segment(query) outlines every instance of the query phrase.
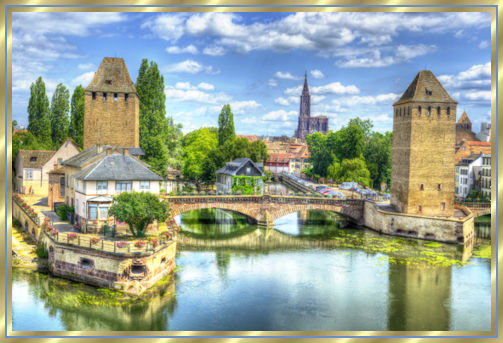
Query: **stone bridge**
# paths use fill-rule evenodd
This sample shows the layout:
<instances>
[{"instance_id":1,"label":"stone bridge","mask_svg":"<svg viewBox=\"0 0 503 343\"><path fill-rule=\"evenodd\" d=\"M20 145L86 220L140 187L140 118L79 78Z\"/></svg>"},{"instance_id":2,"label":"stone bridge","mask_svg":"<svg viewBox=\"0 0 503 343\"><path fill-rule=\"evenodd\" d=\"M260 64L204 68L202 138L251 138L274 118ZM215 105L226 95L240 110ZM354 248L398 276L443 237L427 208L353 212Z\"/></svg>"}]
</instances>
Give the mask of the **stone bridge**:
<instances>
[{"instance_id":1,"label":"stone bridge","mask_svg":"<svg viewBox=\"0 0 503 343\"><path fill-rule=\"evenodd\" d=\"M363 200L348 200L314 197L299 196L249 195L213 196L209 196L178 196L166 197L170 204L172 212L170 216L174 217L182 213L194 210L209 208L224 209L240 213L252 218L260 225L271 227L273 224L274 220L291 213L306 210L324 210L338 213L346 217L359 224L363 218Z\"/></svg>"},{"instance_id":2,"label":"stone bridge","mask_svg":"<svg viewBox=\"0 0 503 343\"><path fill-rule=\"evenodd\" d=\"M473 214L476 217L487 215L491 215L491 202L485 201L472 201L474 202L466 201L461 201L457 202L454 202L458 205L461 205L467 207Z\"/></svg>"}]
</instances>

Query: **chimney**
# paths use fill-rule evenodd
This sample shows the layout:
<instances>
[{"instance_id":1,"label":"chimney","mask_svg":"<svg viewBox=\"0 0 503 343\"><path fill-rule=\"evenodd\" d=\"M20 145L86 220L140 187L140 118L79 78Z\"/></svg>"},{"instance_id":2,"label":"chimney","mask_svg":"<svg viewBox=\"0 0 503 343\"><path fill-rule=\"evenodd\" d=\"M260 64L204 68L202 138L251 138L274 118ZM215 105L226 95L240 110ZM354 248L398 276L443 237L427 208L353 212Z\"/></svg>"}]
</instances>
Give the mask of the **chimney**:
<instances>
[{"instance_id":1,"label":"chimney","mask_svg":"<svg viewBox=\"0 0 503 343\"><path fill-rule=\"evenodd\" d=\"M124 156L128 156L129 154L129 148L123 148L123 154Z\"/></svg>"}]
</instances>

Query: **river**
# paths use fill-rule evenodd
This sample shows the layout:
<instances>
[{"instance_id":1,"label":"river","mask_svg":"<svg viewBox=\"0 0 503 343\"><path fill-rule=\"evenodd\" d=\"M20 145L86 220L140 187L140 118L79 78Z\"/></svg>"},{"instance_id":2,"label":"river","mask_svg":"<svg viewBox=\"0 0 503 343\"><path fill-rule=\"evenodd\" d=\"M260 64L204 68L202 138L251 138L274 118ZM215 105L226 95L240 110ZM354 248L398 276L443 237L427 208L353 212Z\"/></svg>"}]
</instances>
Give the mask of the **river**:
<instances>
[{"instance_id":1,"label":"river","mask_svg":"<svg viewBox=\"0 0 503 343\"><path fill-rule=\"evenodd\" d=\"M12 299L13 331L100 330L223 331L312 330L316 331L389 330L490 330L490 249L490 242L481 236L473 246L466 247L385 236L371 231L345 227L346 223L333 214L317 211L293 213L276 220L274 230L264 230L253 225L247 218L236 213L213 209L188 212L176 218L182 228L180 240L193 243L187 246L179 246L176 262L178 267L172 282L166 282L136 301L117 306L118 293L106 291L33 272L13 270Z\"/></svg>"}]
</instances>

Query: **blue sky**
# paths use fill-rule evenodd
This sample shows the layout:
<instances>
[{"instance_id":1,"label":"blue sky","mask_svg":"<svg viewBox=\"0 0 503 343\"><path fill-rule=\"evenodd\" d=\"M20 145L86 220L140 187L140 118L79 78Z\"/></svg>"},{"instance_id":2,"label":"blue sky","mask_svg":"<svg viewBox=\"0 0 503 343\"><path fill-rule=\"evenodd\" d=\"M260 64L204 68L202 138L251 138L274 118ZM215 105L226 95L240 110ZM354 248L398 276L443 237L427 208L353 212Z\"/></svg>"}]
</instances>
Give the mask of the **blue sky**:
<instances>
[{"instance_id":1,"label":"blue sky","mask_svg":"<svg viewBox=\"0 0 503 343\"><path fill-rule=\"evenodd\" d=\"M465 109L473 123L474 131L479 131L481 121L490 121L490 13L317 13L45 13L13 13L13 119L26 126L30 84L39 76L43 77L50 98L58 83L63 83L72 91L78 83L87 86L104 56L123 57L134 82L143 57L156 62L164 76L167 114L183 125L185 133L203 126L216 126L219 112L224 104L231 103L237 134L293 135L296 126L303 75L307 72L312 97L311 114L328 116L330 129L337 130L355 116L372 119L376 130L383 132L392 129L392 104L405 90L420 69L431 69L453 98L458 101L458 118Z\"/></svg>"}]
</instances>

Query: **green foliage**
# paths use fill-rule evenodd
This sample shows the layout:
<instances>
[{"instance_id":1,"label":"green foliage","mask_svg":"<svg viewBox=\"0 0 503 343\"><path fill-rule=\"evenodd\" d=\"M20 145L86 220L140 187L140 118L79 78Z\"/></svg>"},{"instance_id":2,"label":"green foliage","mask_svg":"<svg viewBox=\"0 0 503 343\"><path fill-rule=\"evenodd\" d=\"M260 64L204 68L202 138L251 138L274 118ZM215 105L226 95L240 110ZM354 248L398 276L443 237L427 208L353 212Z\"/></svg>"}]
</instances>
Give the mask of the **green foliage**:
<instances>
[{"instance_id":1,"label":"green foliage","mask_svg":"<svg viewBox=\"0 0 503 343\"><path fill-rule=\"evenodd\" d=\"M110 215L115 217L117 220L128 223L131 233L136 237L144 237L147 226L156 220L159 222L165 221L168 215L169 207L168 203L164 201L160 201L156 195L148 192L123 192L118 196L114 197L114 201L109 210Z\"/></svg>"},{"instance_id":2,"label":"green foliage","mask_svg":"<svg viewBox=\"0 0 503 343\"><path fill-rule=\"evenodd\" d=\"M239 192L244 195L253 195L256 189L257 194L259 194L261 188L257 181L265 179L262 177L249 176L241 175L243 176L234 176L233 181L232 192L235 193Z\"/></svg>"},{"instance_id":3,"label":"green foliage","mask_svg":"<svg viewBox=\"0 0 503 343\"><path fill-rule=\"evenodd\" d=\"M48 252L47 247L45 242L39 242L37 245L35 252L38 257L42 259L47 259L48 257Z\"/></svg>"},{"instance_id":4,"label":"green foliage","mask_svg":"<svg viewBox=\"0 0 503 343\"><path fill-rule=\"evenodd\" d=\"M67 221L67 213L74 214L74 207L71 206L61 205L57 207L56 212L61 220Z\"/></svg>"},{"instance_id":5,"label":"green foliage","mask_svg":"<svg viewBox=\"0 0 503 343\"><path fill-rule=\"evenodd\" d=\"M184 136L182 143L183 145L183 162L184 160L183 172L184 178L198 182L203 181L203 174L206 174L204 164L209 153L217 148L218 142L218 134L216 128L210 128L204 127L191 132Z\"/></svg>"},{"instance_id":6,"label":"green foliage","mask_svg":"<svg viewBox=\"0 0 503 343\"><path fill-rule=\"evenodd\" d=\"M175 125L172 118L166 118L164 84L164 79L160 72L156 63L152 61L149 63L147 59L143 59L139 71L137 80L135 86L140 99L139 110L140 138L140 146L145 153L143 158L150 166L152 170L162 176L166 174L168 165L174 168L182 168L181 162L182 152L180 139L182 135L180 123Z\"/></svg>"},{"instance_id":7,"label":"green foliage","mask_svg":"<svg viewBox=\"0 0 503 343\"><path fill-rule=\"evenodd\" d=\"M218 119L218 145L220 146L224 145L227 141L235 138L235 131L234 127L233 114L229 104L227 104L222 107L222 109Z\"/></svg>"},{"instance_id":8,"label":"green foliage","mask_svg":"<svg viewBox=\"0 0 503 343\"><path fill-rule=\"evenodd\" d=\"M71 110L70 108L71 115L69 127L68 131L68 135L77 143L80 148L83 148L84 117L84 107L85 95L84 88L79 84L74 90L71 100Z\"/></svg>"},{"instance_id":9,"label":"green foliage","mask_svg":"<svg viewBox=\"0 0 503 343\"><path fill-rule=\"evenodd\" d=\"M273 173L271 171L267 170L264 171L264 172L266 176L265 179L265 181L270 181L272 177Z\"/></svg>"},{"instance_id":10,"label":"green foliage","mask_svg":"<svg viewBox=\"0 0 503 343\"><path fill-rule=\"evenodd\" d=\"M367 144L364 149L364 155L368 168L370 172L370 176L373 182L373 187L379 189L381 183L385 182L389 188L391 180L391 168L392 138L392 134L390 131L383 134L374 131L370 136Z\"/></svg>"},{"instance_id":11,"label":"green foliage","mask_svg":"<svg viewBox=\"0 0 503 343\"><path fill-rule=\"evenodd\" d=\"M12 136L12 162L14 165L19 149L30 150L38 150L51 149L52 147L51 141L49 141L45 144L40 143L37 139L31 132L27 131L28 132L19 132Z\"/></svg>"},{"instance_id":12,"label":"green foliage","mask_svg":"<svg viewBox=\"0 0 503 343\"><path fill-rule=\"evenodd\" d=\"M317 132L314 133L306 136L306 142L308 146L311 155L310 160L312 167L311 173L314 175L326 176L328 166L330 166L334 160L334 156L329 147L328 142L327 136Z\"/></svg>"},{"instance_id":13,"label":"green foliage","mask_svg":"<svg viewBox=\"0 0 503 343\"><path fill-rule=\"evenodd\" d=\"M52 145L51 132L51 126L49 105L49 101L46 95L45 84L40 76L30 87L30 97L28 107L28 131L34 135L41 144L46 145Z\"/></svg>"},{"instance_id":14,"label":"green foliage","mask_svg":"<svg viewBox=\"0 0 503 343\"><path fill-rule=\"evenodd\" d=\"M69 123L68 114L70 105L69 102L69 90L61 83L57 85L57 86L52 98L51 103L51 112L50 116L51 126L51 136L54 148L57 150L66 139L68 134L68 129Z\"/></svg>"},{"instance_id":15,"label":"green foliage","mask_svg":"<svg viewBox=\"0 0 503 343\"><path fill-rule=\"evenodd\" d=\"M17 120L13 120L12 123L12 131L14 131L14 129L18 124Z\"/></svg>"},{"instance_id":16,"label":"green foliage","mask_svg":"<svg viewBox=\"0 0 503 343\"><path fill-rule=\"evenodd\" d=\"M366 167L364 160L359 158L352 159L345 159L339 164L336 160L328 169L328 177L332 178L333 181L340 182L350 182L354 181L362 185L366 186L370 186L370 173Z\"/></svg>"}]
</instances>

